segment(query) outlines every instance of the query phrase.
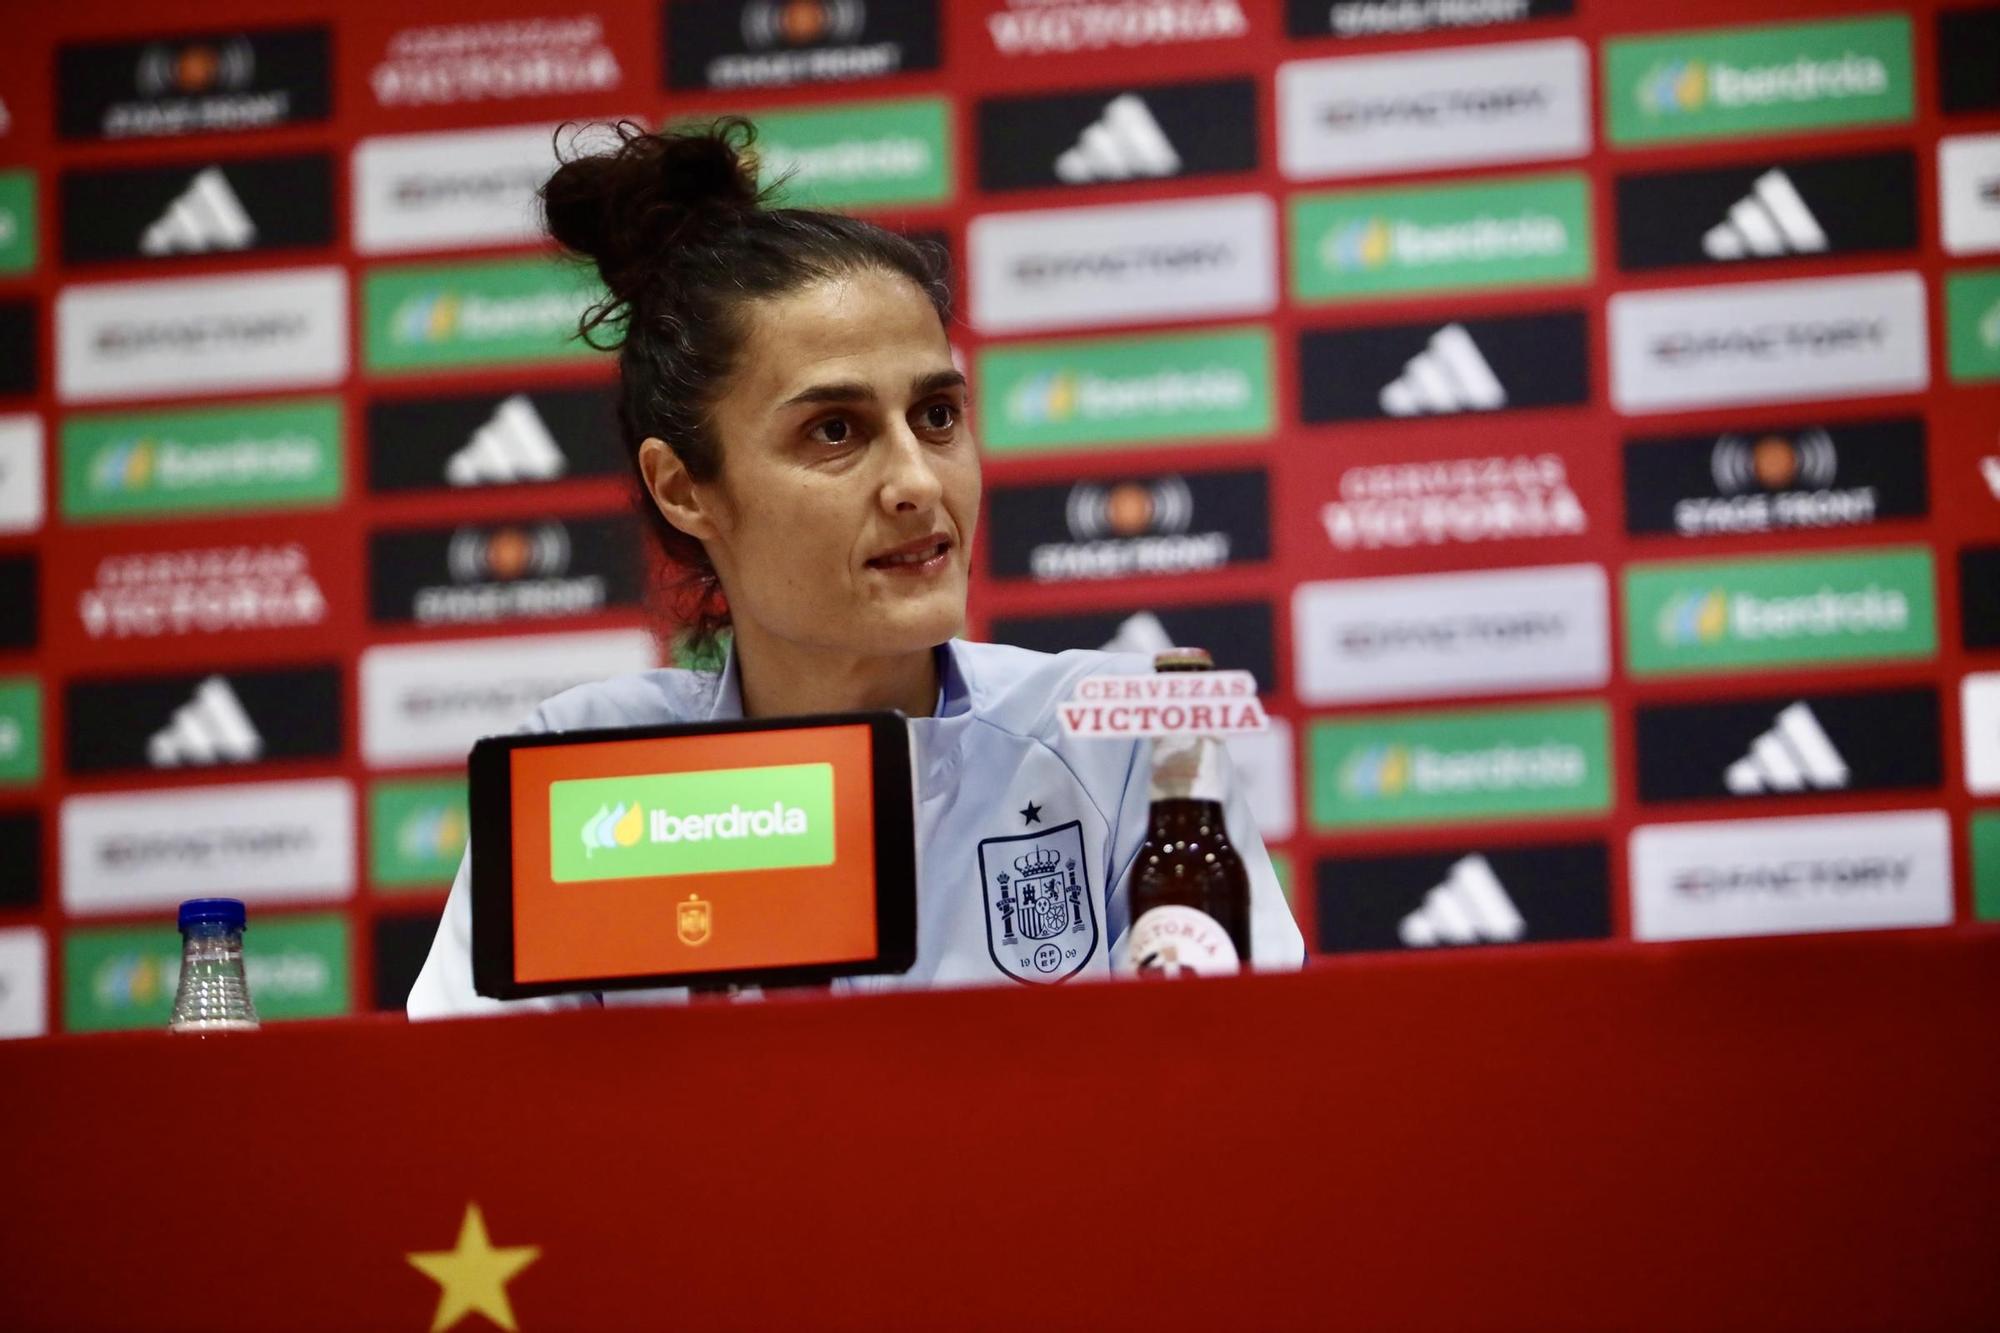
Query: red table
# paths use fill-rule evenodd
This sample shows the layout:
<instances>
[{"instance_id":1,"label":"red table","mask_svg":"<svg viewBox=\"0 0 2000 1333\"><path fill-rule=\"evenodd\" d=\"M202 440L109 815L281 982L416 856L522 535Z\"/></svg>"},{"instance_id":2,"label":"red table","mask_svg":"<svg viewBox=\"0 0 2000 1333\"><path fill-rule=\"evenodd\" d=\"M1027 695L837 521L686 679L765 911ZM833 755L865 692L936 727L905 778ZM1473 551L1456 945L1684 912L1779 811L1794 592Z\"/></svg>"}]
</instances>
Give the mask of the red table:
<instances>
[{"instance_id":1,"label":"red table","mask_svg":"<svg viewBox=\"0 0 2000 1333\"><path fill-rule=\"evenodd\" d=\"M2000 934L1915 932L1651 948L1568 946L1347 962L1291 977L727 1004L408 1025L395 1017L298 1025L209 1040L138 1034L0 1045L5 1187L0 1193L0 1328L341 1329L489 1328L498 1314L528 1333L570 1328L1706 1328L1969 1327L2000 1324ZM474 1203L493 1253L458 1244Z\"/></svg>"}]
</instances>

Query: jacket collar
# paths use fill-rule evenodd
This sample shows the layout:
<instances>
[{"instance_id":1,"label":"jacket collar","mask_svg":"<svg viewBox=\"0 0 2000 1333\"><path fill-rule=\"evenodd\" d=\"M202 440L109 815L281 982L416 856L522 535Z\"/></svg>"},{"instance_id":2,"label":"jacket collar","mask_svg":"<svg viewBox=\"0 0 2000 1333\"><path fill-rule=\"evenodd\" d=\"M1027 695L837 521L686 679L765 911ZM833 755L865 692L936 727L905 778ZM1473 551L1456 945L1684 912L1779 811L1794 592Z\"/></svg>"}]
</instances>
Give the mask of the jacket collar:
<instances>
[{"instance_id":1,"label":"jacket collar","mask_svg":"<svg viewBox=\"0 0 2000 1333\"><path fill-rule=\"evenodd\" d=\"M934 649L938 665L940 689L933 716L940 718L962 714L970 710L970 690L964 675L962 654L958 647L960 640L952 639ZM737 720L743 718L740 677L732 636L728 644L722 669L716 676L704 720Z\"/></svg>"}]
</instances>

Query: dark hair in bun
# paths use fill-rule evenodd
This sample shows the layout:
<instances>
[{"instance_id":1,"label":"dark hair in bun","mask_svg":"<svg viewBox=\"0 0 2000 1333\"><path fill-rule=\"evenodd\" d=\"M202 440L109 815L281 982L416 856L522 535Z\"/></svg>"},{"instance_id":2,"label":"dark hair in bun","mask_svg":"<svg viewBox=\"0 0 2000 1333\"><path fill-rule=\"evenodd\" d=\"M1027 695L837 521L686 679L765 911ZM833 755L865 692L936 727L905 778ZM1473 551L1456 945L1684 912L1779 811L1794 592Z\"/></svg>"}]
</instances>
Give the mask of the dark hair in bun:
<instances>
[{"instance_id":1,"label":"dark hair in bun","mask_svg":"<svg viewBox=\"0 0 2000 1333\"><path fill-rule=\"evenodd\" d=\"M653 436L668 444L698 482L718 476L723 456L707 419L732 370L745 334L739 308L746 301L779 296L819 280L872 268L907 277L928 297L943 321L950 313L942 255L875 224L832 212L768 206L771 191L758 188L751 122L732 116L706 126L653 133L624 120L613 126L618 142L606 152L565 159L540 190L548 233L562 248L593 263L609 294L579 320L579 335L594 346L620 352L619 425L636 474L640 443ZM640 512L677 576L672 614L703 647L730 621L717 576L700 542L664 520L639 474Z\"/></svg>"}]
</instances>

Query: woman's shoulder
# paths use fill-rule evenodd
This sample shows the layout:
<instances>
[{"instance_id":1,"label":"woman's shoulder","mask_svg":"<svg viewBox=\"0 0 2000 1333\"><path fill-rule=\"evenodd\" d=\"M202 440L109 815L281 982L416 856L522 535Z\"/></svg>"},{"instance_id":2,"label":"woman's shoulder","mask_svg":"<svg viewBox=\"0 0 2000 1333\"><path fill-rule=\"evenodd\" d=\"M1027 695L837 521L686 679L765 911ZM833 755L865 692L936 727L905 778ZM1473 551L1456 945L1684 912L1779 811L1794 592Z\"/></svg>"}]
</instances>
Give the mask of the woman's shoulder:
<instances>
[{"instance_id":1,"label":"woman's shoulder","mask_svg":"<svg viewBox=\"0 0 2000 1333\"><path fill-rule=\"evenodd\" d=\"M1072 698L1080 681L1099 675L1149 674L1152 659L1144 653L1078 649L1047 653L1004 644L959 641L953 643L973 712L989 724L1017 734L1053 741L1061 737L1058 707Z\"/></svg>"},{"instance_id":2,"label":"woman's shoulder","mask_svg":"<svg viewBox=\"0 0 2000 1333\"><path fill-rule=\"evenodd\" d=\"M656 668L578 684L544 700L522 724L522 731L564 731L655 724L699 719L709 715L722 680L718 674L677 668Z\"/></svg>"}]
</instances>

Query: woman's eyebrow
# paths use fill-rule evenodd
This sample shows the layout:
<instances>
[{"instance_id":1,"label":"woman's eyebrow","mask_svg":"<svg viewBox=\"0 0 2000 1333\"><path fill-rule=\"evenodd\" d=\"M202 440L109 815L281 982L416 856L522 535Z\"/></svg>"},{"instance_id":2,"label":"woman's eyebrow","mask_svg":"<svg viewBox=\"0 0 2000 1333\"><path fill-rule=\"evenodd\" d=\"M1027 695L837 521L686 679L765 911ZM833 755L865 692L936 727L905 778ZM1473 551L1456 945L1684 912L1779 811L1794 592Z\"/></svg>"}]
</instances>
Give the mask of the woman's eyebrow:
<instances>
[{"instance_id":1,"label":"woman's eyebrow","mask_svg":"<svg viewBox=\"0 0 2000 1333\"><path fill-rule=\"evenodd\" d=\"M856 381L842 381L809 386L779 404L780 409L800 405L875 401L876 395L871 385ZM913 380L910 394L913 398L924 397L945 389L966 386L966 377L956 369L933 371Z\"/></svg>"}]
</instances>

